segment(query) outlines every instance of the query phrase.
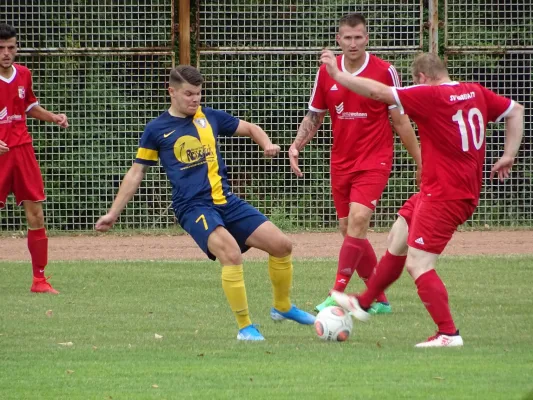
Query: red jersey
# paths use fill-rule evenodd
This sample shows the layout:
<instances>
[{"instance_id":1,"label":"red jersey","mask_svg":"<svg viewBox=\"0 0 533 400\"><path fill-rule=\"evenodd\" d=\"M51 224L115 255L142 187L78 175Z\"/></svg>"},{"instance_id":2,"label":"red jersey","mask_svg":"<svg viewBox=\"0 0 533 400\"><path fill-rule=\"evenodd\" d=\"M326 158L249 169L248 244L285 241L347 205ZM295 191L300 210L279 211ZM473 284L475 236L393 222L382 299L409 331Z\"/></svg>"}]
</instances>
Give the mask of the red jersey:
<instances>
[{"instance_id":1,"label":"red jersey","mask_svg":"<svg viewBox=\"0 0 533 400\"><path fill-rule=\"evenodd\" d=\"M18 64L13 64L13 72L11 77L7 79L0 75L0 140L6 143L9 148L32 142L32 139L28 131L26 123L26 113L39 103L32 90L32 80L31 73L28 68Z\"/></svg>"},{"instance_id":2,"label":"red jersey","mask_svg":"<svg viewBox=\"0 0 533 400\"><path fill-rule=\"evenodd\" d=\"M393 138L391 125L389 119L388 109L396 106L389 106L381 102L361 96L345 88L330 77L323 64L317 74L309 105L310 111L321 112L329 111L332 123L333 143L331 151L331 173L341 175L363 170L382 169L391 170L393 155ZM362 67L351 75L373 79L389 86L400 86L400 80L394 67L388 63L373 55L366 53L366 58ZM345 71L344 62L344 56L337 56L337 62L340 70Z\"/></svg>"},{"instance_id":3,"label":"red jersey","mask_svg":"<svg viewBox=\"0 0 533 400\"><path fill-rule=\"evenodd\" d=\"M498 95L476 83L448 82L437 86L419 85L393 89L400 111L406 113L418 126L423 166L422 173L421 192L426 200L434 201L468 199L477 205L481 191L486 142L485 136L487 122L498 122L507 115L514 105L512 100Z\"/></svg>"}]
</instances>

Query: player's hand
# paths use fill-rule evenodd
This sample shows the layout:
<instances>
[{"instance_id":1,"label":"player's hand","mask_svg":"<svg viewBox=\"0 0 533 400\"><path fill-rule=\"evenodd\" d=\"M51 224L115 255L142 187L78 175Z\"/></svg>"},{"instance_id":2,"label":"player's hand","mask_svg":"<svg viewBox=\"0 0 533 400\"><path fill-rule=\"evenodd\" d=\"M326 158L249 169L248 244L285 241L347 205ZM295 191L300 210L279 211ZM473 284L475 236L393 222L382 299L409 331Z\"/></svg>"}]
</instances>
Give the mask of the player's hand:
<instances>
[{"instance_id":1,"label":"player's hand","mask_svg":"<svg viewBox=\"0 0 533 400\"><path fill-rule=\"evenodd\" d=\"M326 65L326 68L329 75L333 78L340 72L338 68L337 62L336 58L334 54L331 50L324 49L322 52L320 60L322 63Z\"/></svg>"},{"instance_id":2,"label":"player's hand","mask_svg":"<svg viewBox=\"0 0 533 400\"><path fill-rule=\"evenodd\" d=\"M288 150L291 169L295 175L299 177L303 177L303 174L299 167L298 162L299 151L294 147L292 145Z\"/></svg>"},{"instance_id":3,"label":"player's hand","mask_svg":"<svg viewBox=\"0 0 533 400\"><path fill-rule=\"evenodd\" d=\"M99 218L95 225L95 229L100 232L107 232L113 226L116 221L118 217L118 216L113 213L110 212L105 215Z\"/></svg>"},{"instance_id":4,"label":"player's hand","mask_svg":"<svg viewBox=\"0 0 533 400\"><path fill-rule=\"evenodd\" d=\"M514 163L514 157L509 156L504 154L494 165L491 170L490 177L490 181L497 174L500 181L502 182L509 177L512 167Z\"/></svg>"},{"instance_id":5,"label":"player's hand","mask_svg":"<svg viewBox=\"0 0 533 400\"><path fill-rule=\"evenodd\" d=\"M280 146L270 143L264 149L264 156L270 158L274 157L278 155L280 151Z\"/></svg>"},{"instance_id":6,"label":"player's hand","mask_svg":"<svg viewBox=\"0 0 533 400\"><path fill-rule=\"evenodd\" d=\"M54 118L54 123L55 123L61 127L64 128L68 128L69 124L68 123L68 119L66 115L64 114L56 114Z\"/></svg>"},{"instance_id":7,"label":"player's hand","mask_svg":"<svg viewBox=\"0 0 533 400\"><path fill-rule=\"evenodd\" d=\"M9 150L9 148L6 143L0 140L0 155L2 155L8 152Z\"/></svg>"}]
</instances>

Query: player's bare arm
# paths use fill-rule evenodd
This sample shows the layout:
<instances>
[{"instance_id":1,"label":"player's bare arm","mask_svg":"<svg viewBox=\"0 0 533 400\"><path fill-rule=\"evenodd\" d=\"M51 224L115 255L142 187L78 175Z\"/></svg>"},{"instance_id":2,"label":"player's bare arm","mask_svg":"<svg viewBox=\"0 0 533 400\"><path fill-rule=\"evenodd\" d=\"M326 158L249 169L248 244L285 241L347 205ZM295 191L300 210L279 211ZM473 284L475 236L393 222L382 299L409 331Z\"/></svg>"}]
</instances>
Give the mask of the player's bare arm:
<instances>
[{"instance_id":1,"label":"player's bare arm","mask_svg":"<svg viewBox=\"0 0 533 400\"><path fill-rule=\"evenodd\" d=\"M420 185L422 166L420 147L411 123L407 115L402 115L398 109L394 108L389 111L393 127L399 136L404 146L415 162L417 167L416 176L416 181L418 187Z\"/></svg>"},{"instance_id":2,"label":"player's bare arm","mask_svg":"<svg viewBox=\"0 0 533 400\"><path fill-rule=\"evenodd\" d=\"M4 154L9 151L9 148L6 143L0 140L0 155Z\"/></svg>"},{"instance_id":3,"label":"player's bare arm","mask_svg":"<svg viewBox=\"0 0 533 400\"><path fill-rule=\"evenodd\" d=\"M36 105L30 109L26 114L31 117L42 121L55 123L63 128L68 128L68 117L64 114L55 114L49 111L38 105Z\"/></svg>"},{"instance_id":4,"label":"player's bare arm","mask_svg":"<svg viewBox=\"0 0 533 400\"><path fill-rule=\"evenodd\" d=\"M326 65L328 74L339 83L346 88L362 96L386 103L395 106L396 102L392 88L379 82L365 78L355 77L348 73L340 71L338 68L334 53L329 50L323 50L321 57L321 62Z\"/></svg>"},{"instance_id":5,"label":"player's bare arm","mask_svg":"<svg viewBox=\"0 0 533 400\"><path fill-rule=\"evenodd\" d=\"M263 149L265 157L274 157L278 155L280 151L280 147L272 143L265 131L257 125L244 121L240 120L236 132L235 131L236 136L244 136L249 137Z\"/></svg>"},{"instance_id":6,"label":"player's bare arm","mask_svg":"<svg viewBox=\"0 0 533 400\"><path fill-rule=\"evenodd\" d=\"M513 165L521 143L523 134L524 116L524 107L520 104L515 102L509 114L505 117L506 129L506 136L503 155L494 165L491 170L490 177L491 181L497 173L500 182L509 177Z\"/></svg>"},{"instance_id":7,"label":"player's bare arm","mask_svg":"<svg viewBox=\"0 0 533 400\"><path fill-rule=\"evenodd\" d=\"M100 217L95 226L96 231L107 232L114 224L123 210L136 192L142 181L149 167L149 166L137 163L134 163L125 176L122 182L116 197L108 213L104 216Z\"/></svg>"},{"instance_id":8,"label":"player's bare arm","mask_svg":"<svg viewBox=\"0 0 533 400\"><path fill-rule=\"evenodd\" d=\"M289 156L291 169L297 176L302 177L303 175L298 165L298 159L299 153L305 146L316 134L322 123L326 112L320 113L310 110L302 121L298 130L297 135L289 150Z\"/></svg>"}]
</instances>

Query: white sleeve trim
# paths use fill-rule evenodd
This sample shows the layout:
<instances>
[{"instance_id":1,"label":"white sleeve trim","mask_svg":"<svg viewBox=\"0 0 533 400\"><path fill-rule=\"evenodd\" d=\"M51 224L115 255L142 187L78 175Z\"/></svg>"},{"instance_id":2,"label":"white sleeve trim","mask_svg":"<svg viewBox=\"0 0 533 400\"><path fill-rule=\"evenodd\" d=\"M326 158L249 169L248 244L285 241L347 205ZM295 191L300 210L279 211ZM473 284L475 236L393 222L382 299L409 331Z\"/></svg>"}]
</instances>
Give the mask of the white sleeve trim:
<instances>
[{"instance_id":1,"label":"white sleeve trim","mask_svg":"<svg viewBox=\"0 0 533 400\"><path fill-rule=\"evenodd\" d=\"M397 87L401 87L401 83L399 77L395 68L391 65L388 70L389 74L390 73L393 83L394 86Z\"/></svg>"},{"instance_id":2,"label":"white sleeve trim","mask_svg":"<svg viewBox=\"0 0 533 400\"><path fill-rule=\"evenodd\" d=\"M391 89L393 93L396 103L396 105L402 115L406 113L405 112L402 104L398 95L397 88L393 87Z\"/></svg>"},{"instance_id":3,"label":"white sleeve trim","mask_svg":"<svg viewBox=\"0 0 533 400\"><path fill-rule=\"evenodd\" d=\"M320 69L317 72L315 79L313 88L310 99L308 104L310 109L314 109L311 105L314 99L316 92L318 84ZM314 111L316 110L312 110Z\"/></svg>"},{"instance_id":4,"label":"white sleeve trim","mask_svg":"<svg viewBox=\"0 0 533 400\"><path fill-rule=\"evenodd\" d=\"M34 107L40 104L39 103L38 101L35 102L29 105L25 111L27 113Z\"/></svg>"},{"instance_id":5,"label":"white sleeve trim","mask_svg":"<svg viewBox=\"0 0 533 400\"><path fill-rule=\"evenodd\" d=\"M328 109L318 109L310 105L309 106L309 110L312 111L320 113L323 113L328 111Z\"/></svg>"},{"instance_id":6,"label":"white sleeve trim","mask_svg":"<svg viewBox=\"0 0 533 400\"><path fill-rule=\"evenodd\" d=\"M508 108L494 121L495 123L499 122L507 116L510 112L514 106L515 105L515 101L513 100L511 100L511 102Z\"/></svg>"}]
</instances>

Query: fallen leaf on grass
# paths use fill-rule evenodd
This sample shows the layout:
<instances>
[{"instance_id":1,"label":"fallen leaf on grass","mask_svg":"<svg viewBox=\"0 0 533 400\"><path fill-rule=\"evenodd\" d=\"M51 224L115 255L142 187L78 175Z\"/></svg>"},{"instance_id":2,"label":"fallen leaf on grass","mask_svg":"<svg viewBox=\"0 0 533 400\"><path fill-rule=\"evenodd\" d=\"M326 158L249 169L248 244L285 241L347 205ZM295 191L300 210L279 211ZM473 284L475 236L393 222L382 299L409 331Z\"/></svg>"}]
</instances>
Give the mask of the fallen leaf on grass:
<instances>
[{"instance_id":1,"label":"fallen leaf on grass","mask_svg":"<svg viewBox=\"0 0 533 400\"><path fill-rule=\"evenodd\" d=\"M251 382L253 382L253 378L249 377L251 378L249 378Z\"/></svg>"},{"instance_id":2,"label":"fallen leaf on grass","mask_svg":"<svg viewBox=\"0 0 533 400\"><path fill-rule=\"evenodd\" d=\"M72 370L66 370L67 375L68 374L71 374L75 372Z\"/></svg>"},{"instance_id":3,"label":"fallen leaf on grass","mask_svg":"<svg viewBox=\"0 0 533 400\"><path fill-rule=\"evenodd\" d=\"M94 350L97 350L99 348L96 346L92 346L93 351Z\"/></svg>"},{"instance_id":4,"label":"fallen leaf on grass","mask_svg":"<svg viewBox=\"0 0 533 400\"><path fill-rule=\"evenodd\" d=\"M203 357L204 355L204 353L201 353L196 356L200 357Z\"/></svg>"},{"instance_id":5,"label":"fallen leaf on grass","mask_svg":"<svg viewBox=\"0 0 533 400\"><path fill-rule=\"evenodd\" d=\"M273 353L269 351L265 351L266 354L273 354Z\"/></svg>"},{"instance_id":6,"label":"fallen leaf on grass","mask_svg":"<svg viewBox=\"0 0 533 400\"><path fill-rule=\"evenodd\" d=\"M378 341L377 340L376 344L378 348L382 348L382 346L380 342Z\"/></svg>"},{"instance_id":7,"label":"fallen leaf on grass","mask_svg":"<svg viewBox=\"0 0 533 400\"><path fill-rule=\"evenodd\" d=\"M52 317L53 315L53 311L51 310L47 310L45 314L47 317Z\"/></svg>"},{"instance_id":8,"label":"fallen leaf on grass","mask_svg":"<svg viewBox=\"0 0 533 400\"><path fill-rule=\"evenodd\" d=\"M156 333L155 336L154 334L155 339L162 339L163 337L163 336Z\"/></svg>"},{"instance_id":9,"label":"fallen leaf on grass","mask_svg":"<svg viewBox=\"0 0 533 400\"><path fill-rule=\"evenodd\" d=\"M61 346L69 347L73 346L73 342L61 342L63 343L58 343L58 345L63 345Z\"/></svg>"},{"instance_id":10,"label":"fallen leaf on grass","mask_svg":"<svg viewBox=\"0 0 533 400\"><path fill-rule=\"evenodd\" d=\"M433 379L440 380L445 380L445 378L437 376L438 377L434 377Z\"/></svg>"},{"instance_id":11,"label":"fallen leaf on grass","mask_svg":"<svg viewBox=\"0 0 533 400\"><path fill-rule=\"evenodd\" d=\"M156 384L153 384L152 387L153 388L157 389L158 388L160 387Z\"/></svg>"}]
</instances>

